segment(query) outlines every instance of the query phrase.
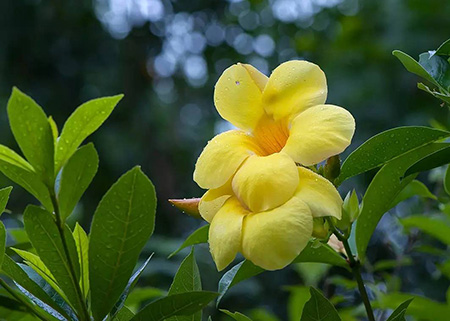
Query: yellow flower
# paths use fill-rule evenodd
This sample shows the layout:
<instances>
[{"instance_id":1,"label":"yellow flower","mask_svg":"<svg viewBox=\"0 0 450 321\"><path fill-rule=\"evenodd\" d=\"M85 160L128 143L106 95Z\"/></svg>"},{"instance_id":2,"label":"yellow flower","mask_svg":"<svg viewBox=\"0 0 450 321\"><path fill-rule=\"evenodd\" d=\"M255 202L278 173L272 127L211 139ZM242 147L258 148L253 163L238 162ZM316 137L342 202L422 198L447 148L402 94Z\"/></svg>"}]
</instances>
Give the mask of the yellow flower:
<instances>
[{"instance_id":1,"label":"yellow flower","mask_svg":"<svg viewBox=\"0 0 450 321\"><path fill-rule=\"evenodd\" d=\"M209 142L198 159L193 178L201 188L209 189L200 200L199 209L201 216L211 224L209 235L210 249L218 269L222 270L232 262L238 252L257 265L269 270L279 269L289 264L303 250L311 236L314 217L332 216L340 218L342 200L334 186L321 176L297 164L311 166L341 152L350 144L355 128L355 122L351 114L341 107L325 104L327 88L325 75L317 65L304 61L289 61L277 67L269 78L250 65L238 64L226 69L216 84L214 98L216 108L221 116L240 129L228 131L217 136Z\"/></svg>"}]
</instances>

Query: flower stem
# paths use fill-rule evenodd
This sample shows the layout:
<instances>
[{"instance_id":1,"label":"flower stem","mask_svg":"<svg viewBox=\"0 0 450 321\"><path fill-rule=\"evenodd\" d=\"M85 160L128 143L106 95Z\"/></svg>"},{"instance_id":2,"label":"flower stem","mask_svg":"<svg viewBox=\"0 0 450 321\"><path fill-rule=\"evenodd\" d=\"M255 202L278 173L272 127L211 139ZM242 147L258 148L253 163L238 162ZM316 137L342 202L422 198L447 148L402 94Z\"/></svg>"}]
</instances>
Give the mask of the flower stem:
<instances>
[{"instance_id":1,"label":"flower stem","mask_svg":"<svg viewBox=\"0 0 450 321\"><path fill-rule=\"evenodd\" d=\"M366 310L367 315L369 321L375 321L373 310L362 278L361 271L361 263L358 258L355 258L352 252L347 238L335 227L333 222L328 216L327 220L332 231L336 236L338 240L342 242L346 252L348 259L347 261L357 282L359 291Z\"/></svg>"},{"instance_id":2,"label":"flower stem","mask_svg":"<svg viewBox=\"0 0 450 321\"><path fill-rule=\"evenodd\" d=\"M75 270L70 254L64 233L64 222L62 221L59 207L59 203L57 199L56 195L53 189L49 189L51 199L54 209L56 219L56 223L62 242L63 247L66 257L68 261L70 272L74 281L79 304L82 308L82 311L77 311L82 313L82 315L78 317L81 321L86 321L90 320L89 313L87 309L81 289L78 282L76 282L76 275Z\"/></svg>"},{"instance_id":3,"label":"flower stem","mask_svg":"<svg viewBox=\"0 0 450 321\"><path fill-rule=\"evenodd\" d=\"M35 309L35 308L29 301L24 299L9 286L4 280L0 278L0 286L1 286L13 297L18 301L21 303L31 312L38 318L41 320L45 321L49 320L46 317L41 314L39 310Z\"/></svg>"}]
</instances>

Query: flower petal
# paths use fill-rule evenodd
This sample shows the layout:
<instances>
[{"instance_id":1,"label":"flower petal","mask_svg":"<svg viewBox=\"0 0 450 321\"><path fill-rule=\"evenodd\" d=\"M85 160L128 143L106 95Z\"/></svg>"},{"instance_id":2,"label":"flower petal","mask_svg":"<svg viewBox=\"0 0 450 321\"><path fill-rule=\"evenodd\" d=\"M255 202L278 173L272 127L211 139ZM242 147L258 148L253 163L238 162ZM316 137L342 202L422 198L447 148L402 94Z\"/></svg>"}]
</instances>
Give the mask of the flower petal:
<instances>
[{"instance_id":1,"label":"flower petal","mask_svg":"<svg viewBox=\"0 0 450 321\"><path fill-rule=\"evenodd\" d=\"M218 188L209 190L204 194L200 200L198 207L199 212L203 219L204 219L208 222L211 222L216 213L219 211L222 206L233 194L231 186L231 179L226 184Z\"/></svg>"},{"instance_id":2,"label":"flower petal","mask_svg":"<svg viewBox=\"0 0 450 321\"><path fill-rule=\"evenodd\" d=\"M294 196L287 202L281 206L269 211L258 213L249 214L244 219L242 238L242 251L244 256L255 264L267 270L275 270L284 268L294 260L306 246L312 234L313 220L309 207L302 201Z\"/></svg>"},{"instance_id":3,"label":"flower petal","mask_svg":"<svg viewBox=\"0 0 450 321\"><path fill-rule=\"evenodd\" d=\"M294 60L283 63L274 70L271 75L263 93L262 101L266 112L271 115L276 120L288 117L292 120L297 114L310 107L325 103L327 95L327 84L324 72L316 65L306 61Z\"/></svg>"},{"instance_id":4,"label":"flower petal","mask_svg":"<svg viewBox=\"0 0 450 321\"><path fill-rule=\"evenodd\" d=\"M262 157L254 155L248 158L234 176L232 183L233 191L244 204L253 212L259 212L269 210L279 206L289 200L292 196L298 185L299 179L297 168L293 160L287 155L283 153L276 153L271 155Z\"/></svg>"},{"instance_id":5,"label":"flower petal","mask_svg":"<svg viewBox=\"0 0 450 321\"><path fill-rule=\"evenodd\" d=\"M217 82L215 87L214 98L215 106L221 117L238 127L247 130L253 129L264 114L263 108L261 104L262 89L267 81L267 77L250 65L236 64L225 70Z\"/></svg>"},{"instance_id":6,"label":"flower petal","mask_svg":"<svg viewBox=\"0 0 450 321\"><path fill-rule=\"evenodd\" d=\"M310 108L298 115L293 121L290 130L290 134L283 151L290 155L295 161L306 166L316 164L334 155L341 153L350 145L355 129L355 121L352 115L346 109L333 105L319 105Z\"/></svg>"},{"instance_id":7,"label":"flower petal","mask_svg":"<svg viewBox=\"0 0 450 321\"><path fill-rule=\"evenodd\" d=\"M218 135L211 140L204 149L197 161L194 173L194 181L201 187L207 189L217 188L225 184L236 171L245 159L256 153L262 153L252 137L239 130L231 130Z\"/></svg>"},{"instance_id":8,"label":"flower petal","mask_svg":"<svg viewBox=\"0 0 450 321\"><path fill-rule=\"evenodd\" d=\"M333 216L341 220L342 212L342 207L343 201L340 195L332 183L323 177L306 168L298 167L298 171L300 179L299 184L295 192L295 196L307 204L311 210L313 217Z\"/></svg>"},{"instance_id":9,"label":"flower petal","mask_svg":"<svg viewBox=\"0 0 450 321\"><path fill-rule=\"evenodd\" d=\"M244 216L248 214L248 211L244 209L236 197L228 199L212 220L209 231L209 239L210 251L216 264L218 270L221 271L233 261L241 246L241 235Z\"/></svg>"}]
</instances>

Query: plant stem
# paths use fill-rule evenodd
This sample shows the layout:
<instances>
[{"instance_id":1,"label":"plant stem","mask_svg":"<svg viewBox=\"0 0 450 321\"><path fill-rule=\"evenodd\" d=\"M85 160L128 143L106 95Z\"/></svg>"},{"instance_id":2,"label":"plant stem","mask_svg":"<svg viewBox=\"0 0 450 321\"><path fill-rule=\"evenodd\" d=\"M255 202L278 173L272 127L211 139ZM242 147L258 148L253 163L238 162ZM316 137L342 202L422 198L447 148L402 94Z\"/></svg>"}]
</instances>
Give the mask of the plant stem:
<instances>
[{"instance_id":1,"label":"plant stem","mask_svg":"<svg viewBox=\"0 0 450 321\"><path fill-rule=\"evenodd\" d=\"M80 286L78 282L76 282L76 275L75 270L70 254L66 240L65 236L64 227L64 223L61 219L60 209L59 208L59 204L55 193L53 189L49 189L51 199L54 209L56 219L56 223L62 242L63 247L68 263L72 277L74 281L78 299L80 306L82 307L81 316L79 316L81 321L89 321L90 319L89 315Z\"/></svg>"},{"instance_id":2,"label":"plant stem","mask_svg":"<svg viewBox=\"0 0 450 321\"><path fill-rule=\"evenodd\" d=\"M367 315L369 321L375 321L373 310L362 278L361 271L361 265L360 260L354 257L347 239L334 225L331 218L327 217L327 220L332 231L336 236L343 244L348 258L348 263L350 267L357 282L359 291L366 310Z\"/></svg>"},{"instance_id":3,"label":"plant stem","mask_svg":"<svg viewBox=\"0 0 450 321\"><path fill-rule=\"evenodd\" d=\"M24 299L9 286L4 280L0 278L0 285L13 297L18 301L24 305L25 305L28 310L41 320L46 321L48 320L45 316L41 315L40 311L36 309L35 308L29 301Z\"/></svg>"}]
</instances>

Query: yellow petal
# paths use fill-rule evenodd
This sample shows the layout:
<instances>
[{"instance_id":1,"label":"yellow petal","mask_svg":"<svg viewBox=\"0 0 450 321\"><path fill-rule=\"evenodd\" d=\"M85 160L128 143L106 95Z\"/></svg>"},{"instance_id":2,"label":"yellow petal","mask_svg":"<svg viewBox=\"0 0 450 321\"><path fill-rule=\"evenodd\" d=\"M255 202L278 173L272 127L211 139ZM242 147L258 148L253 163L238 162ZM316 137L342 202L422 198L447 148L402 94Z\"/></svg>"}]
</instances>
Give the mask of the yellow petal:
<instances>
[{"instance_id":1,"label":"yellow petal","mask_svg":"<svg viewBox=\"0 0 450 321\"><path fill-rule=\"evenodd\" d=\"M332 105L319 105L310 108L298 115L293 121L290 130L290 134L283 151L290 155L295 161L306 166L316 164L334 155L341 153L350 145L355 129L355 121L352 115L346 110L340 107Z\"/></svg>"},{"instance_id":2,"label":"yellow petal","mask_svg":"<svg viewBox=\"0 0 450 321\"><path fill-rule=\"evenodd\" d=\"M327 95L327 85L325 75L318 65L305 61L294 60L283 63L274 70L271 75L263 93L263 105L267 113L273 116L275 120L281 119L286 117L291 119L304 110L313 106L325 103Z\"/></svg>"},{"instance_id":3,"label":"yellow petal","mask_svg":"<svg viewBox=\"0 0 450 321\"><path fill-rule=\"evenodd\" d=\"M306 168L298 167L299 178L299 184L295 192L295 196L307 204L311 210L313 217L333 216L341 220L342 212L342 205L343 201L340 195L332 183L323 177Z\"/></svg>"},{"instance_id":4,"label":"yellow petal","mask_svg":"<svg viewBox=\"0 0 450 321\"><path fill-rule=\"evenodd\" d=\"M205 189L210 189L217 188L225 184L246 158L258 152L259 148L256 144L253 138L242 131L236 130L231 130L218 135L211 140L204 149L197 161L194 173L194 181L201 187Z\"/></svg>"},{"instance_id":5,"label":"yellow petal","mask_svg":"<svg viewBox=\"0 0 450 321\"><path fill-rule=\"evenodd\" d=\"M226 184L218 188L209 190L203 195L200 201L198 208L200 214L207 222L211 222L213 218L225 202L226 200L230 198L233 193L231 186L231 179Z\"/></svg>"},{"instance_id":6,"label":"yellow petal","mask_svg":"<svg viewBox=\"0 0 450 321\"><path fill-rule=\"evenodd\" d=\"M241 246L241 235L244 216L248 214L248 211L244 209L238 200L234 196L233 198L228 199L212 220L209 231L209 239L210 251L215 262L218 270L221 271L233 261Z\"/></svg>"},{"instance_id":7,"label":"yellow petal","mask_svg":"<svg viewBox=\"0 0 450 321\"><path fill-rule=\"evenodd\" d=\"M291 198L299 182L299 178L296 165L292 159L287 155L283 153L276 153L271 155L262 157L255 155L248 158L235 175L232 182L233 191L244 204L253 212L259 212L269 210L281 205Z\"/></svg>"},{"instance_id":8,"label":"yellow petal","mask_svg":"<svg viewBox=\"0 0 450 321\"><path fill-rule=\"evenodd\" d=\"M294 196L287 202L281 206L269 211L258 213L249 214L244 219L242 238L242 251L244 256L255 264L267 270L275 270L284 268L294 260L306 246L312 234L313 220L309 207L302 201Z\"/></svg>"},{"instance_id":9,"label":"yellow petal","mask_svg":"<svg viewBox=\"0 0 450 321\"><path fill-rule=\"evenodd\" d=\"M216 108L221 116L226 120L238 127L247 130L253 129L264 114L264 110L261 104L262 89L267 81L267 77L249 65L236 64L225 70L215 85L214 100Z\"/></svg>"}]
</instances>

